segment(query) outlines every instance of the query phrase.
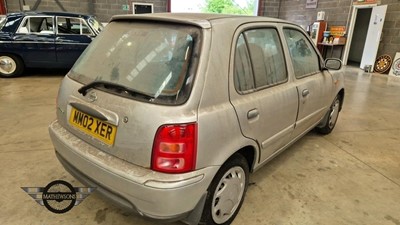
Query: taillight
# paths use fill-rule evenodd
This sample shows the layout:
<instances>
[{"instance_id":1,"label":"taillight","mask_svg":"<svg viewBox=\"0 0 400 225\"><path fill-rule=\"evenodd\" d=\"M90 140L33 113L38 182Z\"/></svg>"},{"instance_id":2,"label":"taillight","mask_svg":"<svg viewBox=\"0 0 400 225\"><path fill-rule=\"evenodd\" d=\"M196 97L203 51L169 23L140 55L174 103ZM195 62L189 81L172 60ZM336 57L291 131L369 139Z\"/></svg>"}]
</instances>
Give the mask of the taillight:
<instances>
[{"instance_id":1,"label":"taillight","mask_svg":"<svg viewBox=\"0 0 400 225\"><path fill-rule=\"evenodd\" d=\"M168 173L182 173L192 171L195 169L197 149L197 123L191 123L188 124L162 125L157 131L154 141L152 153L152 164L151 168L156 171Z\"/></svg>"}]
</instances>

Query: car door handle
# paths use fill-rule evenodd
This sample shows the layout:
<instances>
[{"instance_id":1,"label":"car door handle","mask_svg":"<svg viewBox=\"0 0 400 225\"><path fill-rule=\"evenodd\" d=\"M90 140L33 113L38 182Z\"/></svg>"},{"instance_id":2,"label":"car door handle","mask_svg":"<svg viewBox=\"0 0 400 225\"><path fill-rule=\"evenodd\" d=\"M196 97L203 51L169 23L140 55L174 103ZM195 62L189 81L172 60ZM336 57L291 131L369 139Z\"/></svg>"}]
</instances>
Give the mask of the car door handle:
<instances>
[{"instance_id":1,"label":"car door handle","mask_svg":"<svg viewBox=\"0 0 400 225\"><path fill-rule=\"evenodd\" d=\"M305 97L309 95L310 93L308 89L304 89L302 92L302 96Z\"/></svg>"},{"instance_id":2,"label":"car door handle","mask_svg":"<svg viewBox=\"0 0 400 225\"><path fill-rule=\"evenodd\" d=\"M259 115L259 111L257 109L253 109L249 111L248 110L247 117L249 120L252 119L257 118Z\"/></svg>"}]
</instances>

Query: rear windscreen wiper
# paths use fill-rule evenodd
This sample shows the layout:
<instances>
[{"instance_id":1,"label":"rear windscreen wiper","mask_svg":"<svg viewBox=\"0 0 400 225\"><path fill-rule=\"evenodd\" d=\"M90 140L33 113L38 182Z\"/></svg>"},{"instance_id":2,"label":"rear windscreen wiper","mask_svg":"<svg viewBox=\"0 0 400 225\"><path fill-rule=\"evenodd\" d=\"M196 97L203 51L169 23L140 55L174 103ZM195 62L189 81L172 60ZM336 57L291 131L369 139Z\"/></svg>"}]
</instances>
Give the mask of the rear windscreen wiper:
<instances>
[{"instance_id":1,"label":"rear windscreen wiper","mask_svg":"<svg viewBox=\"0 0 400 225\"><path fill-rule=\"evenodd\" d=\"M89 89L92 89L96 87L102 87L106 89L114 89L125 92L133 96L140 95L149 98L153 99L155 97L148 94L138 91L122 85L106 81L94 81L92 82L87 84L78 89L78 92L84 96L86 95Z\"/></svg>"}]
</instances>

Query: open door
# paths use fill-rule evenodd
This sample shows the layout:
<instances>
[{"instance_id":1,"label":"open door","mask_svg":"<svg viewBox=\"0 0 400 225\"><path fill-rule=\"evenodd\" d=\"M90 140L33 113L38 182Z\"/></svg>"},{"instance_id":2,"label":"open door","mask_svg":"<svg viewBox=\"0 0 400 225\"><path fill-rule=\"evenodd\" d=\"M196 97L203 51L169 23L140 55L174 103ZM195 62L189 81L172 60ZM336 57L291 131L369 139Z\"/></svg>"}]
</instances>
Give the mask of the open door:
<instances>
[{"instance_id":1,"label":"open door","mask_svg":"<svg viewBox=\"0 0 400 225\"><path fill-rule=\"evenodd\" d=\"M372 65L372 68L375 62L378 49L382 32L383 24L384 24L385 16L387 8L387 5L384 5L380 6L376 6L372 8L371 18L369 24L368 31L365 44L361 61L360 66L361 69L364 69L365 65Z\"/></svg>"}]
</instances>

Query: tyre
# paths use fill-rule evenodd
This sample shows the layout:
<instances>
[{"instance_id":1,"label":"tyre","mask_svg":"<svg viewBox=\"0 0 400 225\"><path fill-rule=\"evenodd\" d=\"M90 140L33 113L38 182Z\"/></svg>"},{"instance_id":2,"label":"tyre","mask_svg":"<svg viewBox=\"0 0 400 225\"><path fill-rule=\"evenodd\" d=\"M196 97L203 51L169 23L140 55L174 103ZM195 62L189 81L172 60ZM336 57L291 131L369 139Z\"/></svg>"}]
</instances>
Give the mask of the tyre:
<instances>
[{"instance_id":1,"label":"tyre","mask_svg":"<svg viewBox=\"0 0 400 225\"><path fill-rule=\"evenodd\" d=\"M19 57L12 55L0 54L0 76L3 77L7 78L14 77L21 75L24 69L24 65L22 61Z\"/></svg>"},{"instance_id":2,"label":"tyre","mask_svg":"<svg viewBox=\"0 0 400 225\"><path fill-rule=\"evenodd\" d=\"M210 225L224 225L231 224L239 211L243 202L245 194L247 190L249 177L249 166L245 158L240 154L235 154L225 163L223 165L217 173L209 187L201 221L205 224Z\"/></svg>"},{"instance_id":3,"label":"tyre","mask_svg":"<svg viewBox=\"0 0 400 225\"><path fill-rule=\"evenodd\" d=\"M327 134L331 133L335 126L339 115L340 110L341 100L340 96L336 96L329 110L326 115L327 119L325 123L322 127L318 127L316 128L319 133L322 134Z\"/></svg>"}]
</instances>

